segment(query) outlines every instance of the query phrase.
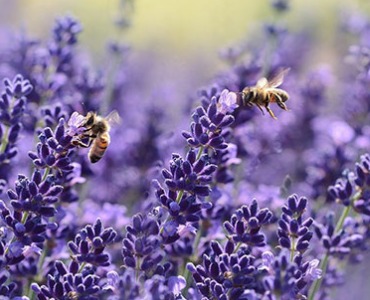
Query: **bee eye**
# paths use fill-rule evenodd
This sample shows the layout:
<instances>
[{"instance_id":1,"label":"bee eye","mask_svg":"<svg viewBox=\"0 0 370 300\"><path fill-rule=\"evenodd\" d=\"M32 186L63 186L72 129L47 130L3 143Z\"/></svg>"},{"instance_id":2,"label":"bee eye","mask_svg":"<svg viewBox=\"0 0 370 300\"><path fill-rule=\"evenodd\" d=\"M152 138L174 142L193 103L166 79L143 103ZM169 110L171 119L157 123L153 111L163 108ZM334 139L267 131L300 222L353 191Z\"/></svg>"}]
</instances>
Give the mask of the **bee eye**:
<instances>
[{"instance_id":1,"label":"bee eye","mask_svg":"<svg viewBox=\"0 0 370 300\"><path fill-rule=\"evenodd\" d=\"M245 93L243 94L244 98L245 101L249 101L252 97L252 93L250 92Z\"/></svg>"},{"instance_id":2,"label":"bee eye","mask_svg":"<svg viewBox=\"0 0 370 300\"><path fill-rule=\"evenodd\" d=\"M93 124L94 122L94 116L91 116L87 119L86 124L88 126L89 126Z\"/></svg>"}]
</instances>

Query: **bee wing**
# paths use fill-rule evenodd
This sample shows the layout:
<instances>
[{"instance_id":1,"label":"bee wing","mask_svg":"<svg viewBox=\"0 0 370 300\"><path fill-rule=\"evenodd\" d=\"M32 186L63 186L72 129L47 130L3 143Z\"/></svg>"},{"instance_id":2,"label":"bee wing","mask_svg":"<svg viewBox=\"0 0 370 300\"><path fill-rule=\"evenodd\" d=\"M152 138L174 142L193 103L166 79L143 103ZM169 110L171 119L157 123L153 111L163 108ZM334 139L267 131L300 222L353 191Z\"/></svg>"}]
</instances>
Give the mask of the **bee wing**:
<instances>
[{"instance_id":1,"label":"bee wing","mask_svg":"<svg viewBox=\"0 0 370 300\"><path fill-rule=\"evenodd\" d=\"M118 110L114 110L112 111L107 115L105 119L106 119L106 120L109 124L110 125L119 125L121 122L121 117L120 117L118 112L116 111Z\"/></svg>"},{"instance_id":2,"label":"bee wing","mask_svg":"<svg viewBox=\"0 0 370 300\"><path fill-rule=\"evenodd\" d=\"M269 79L268 85L269 87L274 88L279 86L283 83L284 77L288 72L289 72L290 68L287 68L283 69L276 75L270 80Z\"/></svg>"},{"instance_id":3,"label":"bee wing","mask_svg":"<svg viewBox=\"0 0 370 300\"><path fill-rule=\"evenodd\" d=\"M256 87L259 88L266 88L269 84L268 80L266 78L262 78L258 80L256 84Z\"/></svg>"}]
</instances>

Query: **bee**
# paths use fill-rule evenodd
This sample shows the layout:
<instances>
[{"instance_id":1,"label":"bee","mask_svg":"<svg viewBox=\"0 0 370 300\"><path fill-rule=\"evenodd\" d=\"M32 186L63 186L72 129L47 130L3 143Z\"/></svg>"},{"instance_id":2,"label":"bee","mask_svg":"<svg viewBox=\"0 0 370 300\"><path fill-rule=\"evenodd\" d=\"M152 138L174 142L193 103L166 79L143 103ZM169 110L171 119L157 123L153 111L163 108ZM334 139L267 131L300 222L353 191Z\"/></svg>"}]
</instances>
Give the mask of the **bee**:
<instances>
[{"instance_id":1,"label":"bee","mask_svg":"<svg viewBox=\"0 0 370 300\"><path fill-rule=\"evenodd\" d=\"M86 115L85 120L82 126L85 127L85 132L81 136L79 140L75 141L77 145L82 147L87 148L91 147L88 153L88 157L91 163L95 163L99 161L104 155L110 143L110 133L109 135L111 125L120 123L120 118L118 112L114 109L108 116L104 117L98 115L94 112L90 112ZM85 144L80 140L88 137L89 141Z\"/></svg>"},{"instance_id":2,"label":"bee","mask_svg":"<svg viewBox=\"0 0 370 300\"><path fill-rule=\"evenodd\" d=\"M285 75L289 70L289 68L281 71L269 81L265 77L258 80L255 86L251 87L245 87L239 95L240 95L239 101L241 106L251 106L256 105L262 112L264 114L262 107L266 107L265 108L272 118L277 119L273 112L269 107L270 103L275 103L284 110L288 111L288 109L284 102L285 102L290 98L287 92L276 87L281 85L283 81Z\"/></svg>"}]
</instances>

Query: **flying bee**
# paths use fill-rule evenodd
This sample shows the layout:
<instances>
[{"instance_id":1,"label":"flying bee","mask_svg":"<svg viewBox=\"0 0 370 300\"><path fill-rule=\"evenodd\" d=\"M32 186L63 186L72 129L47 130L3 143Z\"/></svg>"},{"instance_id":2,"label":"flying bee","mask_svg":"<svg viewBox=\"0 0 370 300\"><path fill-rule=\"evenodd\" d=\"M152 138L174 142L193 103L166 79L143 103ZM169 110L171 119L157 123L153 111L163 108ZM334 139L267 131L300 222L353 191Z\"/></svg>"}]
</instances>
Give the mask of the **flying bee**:
<instances>
[{"instance_id":1,"label":"flying bee","mask_svg":"<svg viewBox=\"0 0 370 300\"><path fill-rule=\"evenodd\" d=\"M270 103L275 103L282 109L287 111L288 109L284 102L288 100L289 96L287 92L277 87L281 85L283 81L285 74L289 71L289 67L288 69L284 69L275 76L270 80L265 79L267 78L262 78L258 80L255 86L251 87L245 87L239 95L240 95L239 101L241 106L251 106L256 105L262 112L264 114L262 107L266 107L265 108L272 118L277 119L273 112L269 107Z\"/></svg>"},{"instance_id":2,"label":"flying bee","mask_svg":"<svg viewBox=\"0 0 370 300\"><path fill-rule=\"evenodd\" d=\"M91 163L96 163L103 157L106 150L110 143L110 133L109 135L111 125L117 124L120 122L120 118L118 112L114 109L108 116L104 117L99 116L94 112L90 112L86 115L84 124L85 130L79 140L74 140L75 144L82 147L87 148L91 147L88 153L88 157ZM88 137L89 141L85 144L80 140Z\"/></svg>"}]
</instances>

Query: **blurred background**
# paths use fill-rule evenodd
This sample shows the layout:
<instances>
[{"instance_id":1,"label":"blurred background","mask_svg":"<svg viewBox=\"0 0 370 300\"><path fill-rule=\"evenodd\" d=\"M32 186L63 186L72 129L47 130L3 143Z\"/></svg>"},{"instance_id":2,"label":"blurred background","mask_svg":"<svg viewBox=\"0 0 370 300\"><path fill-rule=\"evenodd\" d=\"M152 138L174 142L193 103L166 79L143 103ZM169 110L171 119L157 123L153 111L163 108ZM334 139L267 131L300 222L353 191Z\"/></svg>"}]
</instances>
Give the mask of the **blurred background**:
<instances>
[{"instance_id":1,"label":"blurred background","mask_svg":"<svg viewBox=\"0 0 370 300\"><path fill-rule=\"evenodd\" d=\"M197 72L197 87L210 78L223 67L218 57L221 49L235 44L250 36L258 38L261 22L274 22L281 17L271 9L271 0L259 1L189 0L163 0L159 2L151 0L92 0L57 0L51 1L29 0L0 0L0 25L2 29L25 30L28 35L43 38L49 35L55 18L68 13L80 20L84 28L81 38L81 45L87 49L93 60L98 66L104 61L106 52L106 43L112 39L127 42L138 57L150 51L151 55L156 55L156 65L160 66L159 75L152 78L177 78L176 74L181 74L186 78L190 78L186 75ZM338 22L338 18L344 11L355 10L370 12L370 2L365 0L317 0L307 1L295 0L290 2L291 8L281 21L293 31L306 27L312 27L321 46L313 59L318 62L328 60L332 55L327 54L329 49L336 47L332 32ZM120 30L117 26L124 15L130 20L131 26ZM186 81L184 91L188 90L194 83Z\"/></svg>"}]
</instances>

